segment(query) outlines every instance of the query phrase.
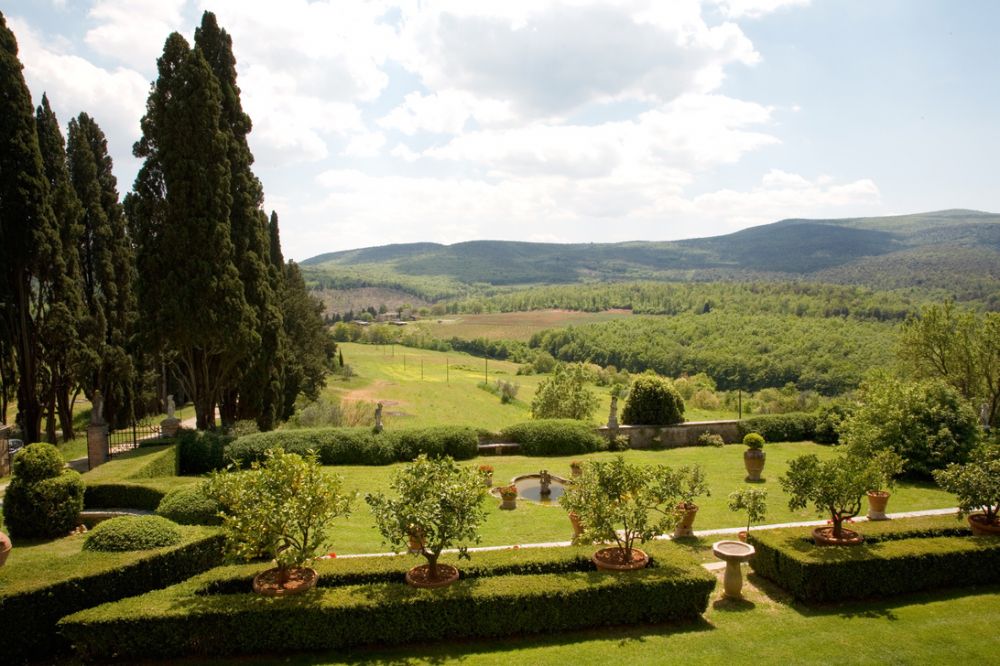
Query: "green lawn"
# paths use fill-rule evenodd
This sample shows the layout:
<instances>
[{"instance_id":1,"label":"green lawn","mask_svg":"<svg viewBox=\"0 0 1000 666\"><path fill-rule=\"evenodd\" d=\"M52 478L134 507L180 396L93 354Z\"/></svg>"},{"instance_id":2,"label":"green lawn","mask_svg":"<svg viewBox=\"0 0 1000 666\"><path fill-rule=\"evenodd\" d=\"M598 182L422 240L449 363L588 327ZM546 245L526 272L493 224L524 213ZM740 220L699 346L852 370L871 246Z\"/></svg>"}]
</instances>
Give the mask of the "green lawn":
<instances>
[{"instance_id":1,"label":"green lawn","mask_svg":"<svg viewBox=\"0 0 1000 666\"><path fill-rule=\"evenodd\" d=\"M691 447L661 451L628 451L622 454L631 462L677 466L700 463L705 469L712 496L696 500L700 508L695 524L696 530L739 526L744 518L728 510L726 495L744 485L743 445L732 445L721 448ZM487 501L487 519L481 531L483 546L533 543L569 540L572 531L566 512L555 503L549 506L520 500L515 511L499 511L499 500L491 497ZM809 443L767 444L766 483L759 485L769 490L767 524L820 519L819 515L810 510L791 512L776 480L786 469L789 458L809 453L825 458L836 453L833 448ZM336 521L331 531L332 551L340 553L380 552L385 550L366 504L360 497L352 517ZM470 465L493 464L495 484L500 484L517 475L546 469L557 475L569 477L571 459L592 460L607 459L618 454L599 453L582 456L541 458L520 456L484 456L466 463ZM894 491L889 506L889 512L952 507L956 498L930 484L906 482L899 485ZM344 489L365 492L389 491L389 482L396 465L385 467L329 467L325 469L344 477Z\"/></svg>"},{"instance_id":2,"label":"green lawn","mask_svg":"<svg viewBox=\"0 0 1000 666\"><path fill-rule=\"evenodd\" d=\"M324 395L329 398L384 402L386 423L401 426L466 425L495 431L509 425L530 419L530 403L544 375L516 375L519 364L478 358L463 353L437 352L394 345L381 346L352 343L339 343L346 362L358 375L348 380L335 376L329 379ZM516 402L503 406L497 396L479 387L488 376L490 385L500 378L520 384ZM592 419L595 425L606 422L610 406L609 388L593 386L601 401ZM685 413L687 420L706 420L736 418L736 413L689 409Z\"/></svg>"}]
</instances>

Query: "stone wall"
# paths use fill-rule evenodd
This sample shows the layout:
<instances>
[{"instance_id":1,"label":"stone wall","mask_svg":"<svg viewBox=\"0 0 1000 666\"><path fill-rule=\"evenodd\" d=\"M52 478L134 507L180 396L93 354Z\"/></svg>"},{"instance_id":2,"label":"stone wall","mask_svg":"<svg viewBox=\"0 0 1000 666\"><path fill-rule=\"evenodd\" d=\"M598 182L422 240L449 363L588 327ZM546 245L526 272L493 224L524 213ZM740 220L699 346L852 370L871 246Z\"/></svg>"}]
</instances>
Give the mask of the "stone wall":
<instances>
[{"instance_id":1,"label":"stone wall","mask_svg":"<svg viewBox=\"0 0 1000 666\"><path fill-rule=\"evenodd\" d=\"M738 420L720 420L716 421L694 421L671 426L620 425L617 429L617 434L627 436L630 448L641 449L651 448L654 438L660 437L660 447L669 448L698 445L698 437L707 431L721 436L726 443L735 443L741 441ZM610 437L609 427L603 426L597 430L604 437Z\"/></svg>"}]
</instances>

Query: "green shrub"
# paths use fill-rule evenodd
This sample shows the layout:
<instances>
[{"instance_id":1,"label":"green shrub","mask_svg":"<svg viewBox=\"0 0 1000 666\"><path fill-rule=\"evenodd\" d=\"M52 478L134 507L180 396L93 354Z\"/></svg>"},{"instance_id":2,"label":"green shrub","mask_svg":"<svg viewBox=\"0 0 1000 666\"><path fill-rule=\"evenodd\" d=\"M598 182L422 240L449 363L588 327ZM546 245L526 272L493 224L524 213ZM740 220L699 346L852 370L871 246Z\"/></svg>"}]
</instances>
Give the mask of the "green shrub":
<instances>
[{"instance_id":1,"label":"green shrub","mask_svg":"<svg viewBox=\"0 0 1000 666\"><path fill-rule=\"evenodd\" d=\"M742 420L739 425L741 437L754 431L770 442L790 442L811 440L815 437L816 423L816 418L813 414L797 413L761 415Z\"/></svg>"},{"instance_id":2,"label":"green shrub","mask_svg":"<svg viewBox=\"0 0 1000 666\"><path fill-rule=\"evenodd\" d=\"M718 434L707 431L700 434L697 440L698 445L705 446L722 447L725 443L723 437Z\"/></svg>"},{"instance_id":3,"label":"green shrub","mask_svg":"<svg viewBox=\"0 0 1000 666\"><path fill-rule=\"evenodd\" d=\"M248 592L251 567L219 569L172 588L78 613L62 621L59 628L85 658L171 658L199 654L271 653L292 650L336 649L365 644L392 645L403 643L548 633L608 625L644 624L697 618L705 610L716 579L671 544L650 544L651 567L625 575L596 573L585 549L562 548L477 554L475 561L462 568L463 578L444 591L415 590L401 582L413 560L406 557L329 561L317 563L320 587L306 597L267 604Z\"/></svg>"},{"instance_id":4,"label":"green shrub","mask_svg":"<svg viewBox=\"0 0 1000 666\"><path fill-rule=\"evenodd\" d=\"M606 447L606 441L597 434L591 425L572 419L546 419L523 422L504 428L501 432L501 440L520 444L520 454L534 456L571 455L596 451Z\"/></svg>"},{"instance_id":5,"label":"green shrub","mask_svg":"<svg viewBox=\"0 0 1000 666\"><path fill-rule=\"evenodd\" d=\"M8 531L13 538L46 538L64 536L78 524L79 513L83 508L84 484L78 472L64 468L65 463L54 445L35 442L14 456L12 479L4 497L4 518Z\"/></svg>"},{"instance_id":6,"label":"green shrub","mask_svg":"<svg viewBox=\"0 0 1000 666\"><path fill-rule=\"evenodd\" d=\"M103 555L86 570L67 577L52 576L44 579L44 584L12 590L10 586L0 589L0 625L3 629L3 659L5 663L16 663L30 659L41 659L67 649L68 645L56 631L56 621L70 613L104 603L141 594L150 590L177 583L222 563L222 536L208 532L205 528L185 528L187 535L183 544L167 550L130 553L116 556Z\"/></svg>"},{"instance_id":7,"label":"green shrub","mask_svg":"<svg viewBox=\"0 0 1000 666\"><path fill-rule=\"evenodd\" d=\"M448 455L456 459L469 459L478 456L478 440L474 429L458 426L388 430L376 434L369 428L333 428L272 431L241 437L226 448L226 459L244 466L263 459L267 450L281 449L303 455L309 450L316 450L323 465L384 465L413 459L422 453L435 456Z\"/></svg>"},{"instance_id":8,"label":"green shrub","mask_svg":"<svg viewBox=\"0 0 1000 666\"><path fill-rule=\"evenodd\" d=\"M829 602L857 598L890 596L941 587L1000 583L1000 540L988 537L970 537L968 529L958 527L952 516L929 519L900 519L864 525L865 541L861 545L846 547L815 547L808 532L800 528L754 531L749 539L757 551L750 563L755 572L790 592L797 599L808 602Z\"/></svg>"},{"instance_id":9,"label":"green shrub","mask_svg":"<svg viewBox=\"0 0 1000 666\"><path fill-rule=\"evenodd\" d=\"M588 421L599 404L598 396L586 386L590 380L587 369L583 364L574 363L572 364L559 364L552 375L542 380L538 386L531 404L531 414L533 419L574 419Z\"/></svg>"},{"instance_id":10,"label":"green shrub","mask_svg":"<svg viewBox=\"0 0 1000 666\"><path fill-rule=\"evenodd\" d=\"M849 416L850 412L848 408L844 405L835 403L821 407L816 417L815 433L813 439L816 443L825 444L838 444L840 439L840 430L842 422Z\"/></svg>"},{"instance_id":11,"label":"green shrub","mask_svg":"<svg viewBox=\"0 0 1000 666\"><path fill-rule=\"evenodd\" d=\"M222 521L218 514L222 506L218 502L207 495L204 484L174 489L165 495L156 508L156 514L179 524L190 525L219 525Z\"/></svg>"},{"instance_id":12,"label":"green shrub","mask_svg":"<svg viewBox=\"0 0 1000 666\"><path fill-rule=\"evenodd\" d=\"M97 524L88 534L83 546L84 550L109 552L145 550L173 545L181 541L182 535L175 523L160 516L118 516Z\"/></svg>"},{"instance_id":13,"label":"green shrub","mask_svg":"<svg viewBox=\"0 0 1000 666\"><path fill-rule=\"evenodd\" d=\"M630 388L622 414L621 420L623 424L640 425L673 425L684 421L684 403L683 399L670 380L653 374L643 374L635 378Z\"/></svg>"},{"instance_id":14,"label":"green shrub","mask_svg":"<svg viewBox=\"0 0 1000 666\"><path fill-rule=\"evenodd\" d=\"M762 449L766 441L764 437L758 433L754 432L749 432L743 438L742 443L750 449L753 449L757 450Z\"/></svg>"},{"instance_id":15,"label":"green shrub","mask_svg":"<svg viewBox=\"0 0 1000 666\"><path fill-rule=\"evenodd\" d=\"M88 509L99 508L128 508L141 509L155 511L167 492L159 488L139 483L119 482L117 483L97 483L86 486L84 497L84 504Z\"/></svg>"},{"instance_id":16,"label":"green shrub","mask_svg":"<svg viewBox=\"0 0 1000 666\"><path fill-rule=\"evenodd\" d=\"M934 479L941 487L957 496L962 514L969 514L975 512L982 512L987 522L996 525L1000 514L1000 445L993 444L982 446L974 452L971 461L963 465L951 464L945 469L934 471Z\"/></svg>"},{"instance_id":17,"label":"green shrub","mask_svg":"<svg viewBox=\"0 0 1000 666\"><path fill-rule=\"evenodd\" d=\"M178 431L177 437L179 473L183 475L196 475L203 474L225 467L225 448L234 438L217 432L183 429Z\"/></svg>"}]
</instances>

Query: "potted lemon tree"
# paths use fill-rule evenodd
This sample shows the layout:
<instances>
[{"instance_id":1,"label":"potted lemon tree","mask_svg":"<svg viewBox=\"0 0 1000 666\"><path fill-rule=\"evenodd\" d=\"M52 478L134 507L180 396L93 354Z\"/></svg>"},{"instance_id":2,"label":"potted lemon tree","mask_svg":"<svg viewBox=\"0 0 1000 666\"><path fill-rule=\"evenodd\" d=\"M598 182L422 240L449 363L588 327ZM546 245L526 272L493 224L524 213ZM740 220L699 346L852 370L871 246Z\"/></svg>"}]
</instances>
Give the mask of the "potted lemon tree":
<instances>
[{"instance_id":1,"label":"potted lemon tree","mask_svg":"<svg viewBox=\"0 0 1000 666\"><path fill-rule=\"evenodd\" d=\"M762 488L746 487L730 494L728 498L729 509L734 512L745 511L747 515L747 529L738 533L741 541L747 541L750 529L752 524L761 522L765 519L766 513L767 490Z\"/></svg>"},{"instance_id":2,"label":"potted lemon tree","mask_svg":"<svg viewBox=\"0 0 1000 666\"><path fill-rule=\"evenodd\" d=\"M406 575L407 582L414 587L433 588L447 586L459 578L459 570L452 565L439 563L440 554L445 548L458 547L460 558L468 558L468 543L479 543L478 527L486 516L482 504L487 492L480 473L477 469L457 465L450 457L432 458L422 455L396 473L390 485L397 497L392 498L380 493L366 495L365 499L373 514L378 528L386 542L398 551L408 546L425 558L427 563L411 568ZM413 534L419 534L420 540L410 541Z\"/></svg>"},{"instance_id":3,"label":"potted lemon tree","mask_svg":"<svg viewBox=\"0 0 1000 666\"><path fill-rule=\"evenodd\" d=\"M966 516L974 535L981 536L1000 536L1000 443L983 446L974 451L969 462L964 464L950 464L943 470L934 471L933 476L940 486L958 497L960 512L960 516Z\"/></svg>"}]
</instances>

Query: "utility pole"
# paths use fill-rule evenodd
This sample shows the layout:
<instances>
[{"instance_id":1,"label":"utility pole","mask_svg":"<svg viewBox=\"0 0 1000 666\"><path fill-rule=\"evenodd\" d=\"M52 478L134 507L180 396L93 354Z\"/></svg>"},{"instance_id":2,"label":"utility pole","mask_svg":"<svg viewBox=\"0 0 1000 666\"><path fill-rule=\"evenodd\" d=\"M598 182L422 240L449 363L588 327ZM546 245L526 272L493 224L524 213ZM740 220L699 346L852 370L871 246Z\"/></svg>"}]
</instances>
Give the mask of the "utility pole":
<instances>
[{"instance_id":1,"label":"utility pole","mask_svg":"<svg viewBox=\"0 0 1000 666\"><path fill-rule=\"evenodd\" d=\"M422 382L424 378L423 369L423 358L421 356L420 364L421 380Z\"/></svg>"},{"instance_id":2,"label":"utility pole","mask_svg":"<svg viewBox=\"0 0 1000 666\"><path fill-rule=\"evenodd\" d=\"M488 358L484 358L484 382L487 386L488 384Z\"/></svg>"},{"instance_id":3,"label":"utility pole","mask_svg":"<svg viewBox=\"0 0 1000 666\"><path fill-rule=\"evenodd\" d=\"M447 355L446 357L446 383L450 385L450 376L449 361Z\"/></svg>"}]
</instances>

